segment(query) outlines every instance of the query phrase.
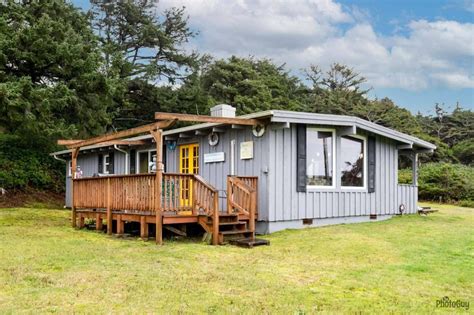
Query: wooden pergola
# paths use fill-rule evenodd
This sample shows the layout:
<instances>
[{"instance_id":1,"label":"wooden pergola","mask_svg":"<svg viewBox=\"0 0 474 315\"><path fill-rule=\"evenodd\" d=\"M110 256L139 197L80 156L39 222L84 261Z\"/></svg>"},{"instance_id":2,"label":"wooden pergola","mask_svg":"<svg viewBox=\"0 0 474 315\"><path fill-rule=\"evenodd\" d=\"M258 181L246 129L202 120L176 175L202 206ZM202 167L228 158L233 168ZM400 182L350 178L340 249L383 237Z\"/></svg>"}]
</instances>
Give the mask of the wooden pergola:
<instances>
[{"instance_id":1,"label":"wooden pergola","mask_svg":"<svg viewBox=\"0 0 474 315\"><path fill-rule=\"evenodd\" d=\"M156 210L156 215L155 219L156 227L156 243L160 245L163 243L162 232L163 228L162 201L162 183L164 167L163 162L163 130L171 127L178 121L209 123L238 125L253 126L263 123L256 119L233 117L220 117L157 112L155 115L156 122L149 124L84 140L59 140L58 145L65 145L68 149L72 150L72 192L72 226L76 228L76 208L74 205L74 181L76 178L77 160L81 147L101 144L108 145L139 145L145 143L140 140L123 140L123 138L129 137L140 134L150 133L155 141L156 145L156 185L155 194L156 194L154 206ZM112 235L112 210L110 206L111 194L110 185L107 185L107 233ZM213 243L216 244L216 237L213 237ZM219 230L214 230L215 236ZM217 212L217 219L219 215Z\"/></svg>"}]
</instances>

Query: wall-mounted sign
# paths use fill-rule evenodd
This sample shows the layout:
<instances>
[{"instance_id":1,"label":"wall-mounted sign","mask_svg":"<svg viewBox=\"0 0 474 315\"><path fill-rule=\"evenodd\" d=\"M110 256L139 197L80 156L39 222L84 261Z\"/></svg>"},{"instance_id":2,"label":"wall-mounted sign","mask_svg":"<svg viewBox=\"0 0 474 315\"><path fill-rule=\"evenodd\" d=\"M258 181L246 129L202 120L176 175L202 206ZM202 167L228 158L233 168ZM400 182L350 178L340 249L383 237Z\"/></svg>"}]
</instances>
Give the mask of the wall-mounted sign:
<instances>
[{"instance_id":1,"label":"wall-mounted sign","mask_svg":"<svg viewBox=\"0 0 474 315\"><path fill-rule=\"evenodd\" d=\"M249 141L245 142L241 142L240 145L240 158L243 159L252 159L253 157L253 141Z\"/></svg>"},{"instance_id":2,"label":"wall-mounted sign","mask_svg":"<svg viewBox=\"0 0 474 315\"><path fill-rule=\"evenodd\" d=\"M224 152L216 152L214 153L205 153L204 156L204 163L210 163L221 162L225 161L225 156Z\"/></svg>"}]
</instances>

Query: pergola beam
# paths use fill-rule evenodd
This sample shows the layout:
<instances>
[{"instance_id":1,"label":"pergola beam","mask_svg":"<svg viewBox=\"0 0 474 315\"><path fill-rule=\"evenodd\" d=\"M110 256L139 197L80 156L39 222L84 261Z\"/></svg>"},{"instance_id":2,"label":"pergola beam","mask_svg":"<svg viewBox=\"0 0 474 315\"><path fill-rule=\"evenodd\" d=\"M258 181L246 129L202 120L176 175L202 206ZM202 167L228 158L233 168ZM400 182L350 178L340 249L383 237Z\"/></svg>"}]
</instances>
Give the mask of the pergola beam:
<instances>
[{"instance_id":1,"label":"pergola beam","mask_svg":"<svg viewBox=\"0 0 474 315\"><path fill-rule=\"evenodd\" d=\"M70 149L72 149L92 145L119 139L143 133L150 132L155 130L167 128L173 125L176 121L176 119L161 121L129 129L104 135L86 140L69 145L66 146Z\"/></svg>"},{"instance_id":2,"label":"pergola beam","mask_svg":"<svg viewBox=\"0 0 474 315\"><path fill-rule=\"evenodd\" d=\"M248 118L230 117L218 117L201 115L181 114L174 113L156 112L155 117L156 120L169 120L176 119L180 121L200 122L205 123L216 123L253 126L253 125L262 124L259 120L255 119Z\"/></svg>"},{"instance_id":3,"label":"pergola beam","mask_svg":"<svg viewBox=\"0 0 474 315\"><path fill-rule=\"evenodd\" d=\"M105 145L103 146L112 145L143 145L147 144L147 142L143 140L112 140L114 141L109 141L98 143L100 145ZM57 141L58 146L59 145L63 145L68 146L82 142L83 140L64 140L62 139Z\"/></svg>"}]
</instances>

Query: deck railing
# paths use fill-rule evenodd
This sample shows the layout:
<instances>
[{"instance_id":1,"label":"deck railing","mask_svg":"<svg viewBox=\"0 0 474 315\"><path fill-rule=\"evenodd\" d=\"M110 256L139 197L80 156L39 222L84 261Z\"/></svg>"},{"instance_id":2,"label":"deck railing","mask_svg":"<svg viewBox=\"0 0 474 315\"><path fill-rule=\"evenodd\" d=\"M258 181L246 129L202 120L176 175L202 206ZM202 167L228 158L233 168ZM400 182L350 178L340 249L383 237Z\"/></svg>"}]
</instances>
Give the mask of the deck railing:
<instances>
[{"instance_id":1,"label":"deck railing","mask_svg":"<svg viewBox=\"0 0 474 315\"><path fill-rule=\"evenodd\" d=\"M73 191L74 195L73 204L74 208L85 208L90 209L110 207L113 211L125 211L129 213L147 213L152 214L156 213L156 174L133 174L131 175L115 175L103 177L95 177L74 179ZM174 212L178 214L203 214L212 215L218 207L218 194L217 190L204 181L199 175L190 174L164 173L162 183L162 212ZM108 197L110 191L110 199Z\"/></svg>"},{"instance_id":2,"label":"deck railing","mask_svg":"<svg viewBox=\"0 0 474 315\"><path fill-rule=\"evenodd\" d=\"M246 177L228 176L227 181L227 212L230 214L235 213L248 216L249 220L249 229L251 232L255 232L255 224L257 205L257 188L258 177Z\"/></svg>"}]
</instances>

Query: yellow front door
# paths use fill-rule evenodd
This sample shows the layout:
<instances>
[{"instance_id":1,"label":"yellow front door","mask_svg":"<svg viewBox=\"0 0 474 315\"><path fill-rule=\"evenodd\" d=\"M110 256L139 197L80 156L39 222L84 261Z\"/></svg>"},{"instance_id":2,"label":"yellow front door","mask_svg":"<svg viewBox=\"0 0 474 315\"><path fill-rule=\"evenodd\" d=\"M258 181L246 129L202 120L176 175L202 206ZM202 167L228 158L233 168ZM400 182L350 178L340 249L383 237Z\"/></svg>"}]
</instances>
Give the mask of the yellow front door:
<instances>
[{"instance_id":1,"label":"yellow front door","mask_svg":"<svg viewBox=\"0 0 474 315\"><path fill-rule=\"evenodd\" d=\"M186 174L199 174L199 144L186 144L179 147L180 156L179 157L179 172ZM180 187L180 198L181 206L192 206L192 182L189 180L181 180Z\"/></svg>"}]
</instances>

